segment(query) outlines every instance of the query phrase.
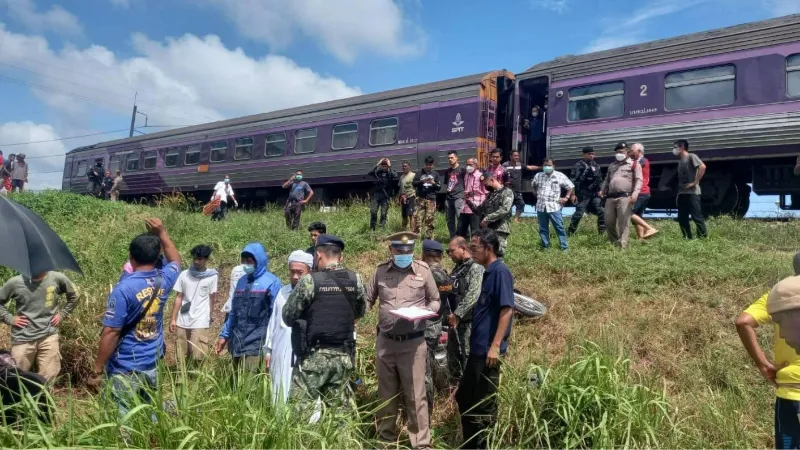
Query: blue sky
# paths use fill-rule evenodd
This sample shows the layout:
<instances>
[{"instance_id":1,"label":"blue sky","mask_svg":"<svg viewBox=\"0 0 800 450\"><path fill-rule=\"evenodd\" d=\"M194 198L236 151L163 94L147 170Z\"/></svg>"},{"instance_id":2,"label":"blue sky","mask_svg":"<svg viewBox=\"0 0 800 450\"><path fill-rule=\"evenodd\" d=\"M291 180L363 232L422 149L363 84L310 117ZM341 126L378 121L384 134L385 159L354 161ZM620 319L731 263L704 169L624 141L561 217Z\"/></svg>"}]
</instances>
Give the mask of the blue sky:
<instances>
[{"instance_id":1,"label":"blue sky","mask_svg":"<svg viewBox=\"0 0 800 450\"><path fill-rule=\"evenodd\" d=\"M31 171L43 172L31 180L31 187L59 186L59 173L63 161L59 154L76 146L125 135L121 133L23 146L7 144L54 139L128 128L135 92L150 125L185 125L373 92L503 68L517 73L539 62L568 54L583 53L800 12L800 0L528 0L499 2L427 0L78 0L57 2L50 0L0 0L0 146L6 153L23 151L32 156Z\"/></svg>"}]
</instances>

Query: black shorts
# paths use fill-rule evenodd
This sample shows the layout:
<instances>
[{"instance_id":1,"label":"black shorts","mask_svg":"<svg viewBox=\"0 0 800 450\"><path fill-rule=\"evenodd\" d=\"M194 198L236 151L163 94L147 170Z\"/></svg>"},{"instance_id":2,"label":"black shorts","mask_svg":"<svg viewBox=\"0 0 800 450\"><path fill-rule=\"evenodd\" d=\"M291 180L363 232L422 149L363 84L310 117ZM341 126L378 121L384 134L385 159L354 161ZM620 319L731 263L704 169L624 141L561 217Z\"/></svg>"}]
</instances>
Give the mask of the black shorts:
<instances>
[{"instance_id":1,"label":"black shorts","mask_svg":"<svg viewBox=\"0 0 800 450\"><path fill-rule=\"evenodd\" d=\"M647 208L649 201L650 197L649 193L644 195L640 195L637 200L632 210L632 214L636 215L640 217L643 217Z\"/></svg>"},{"instance_id":2,"label":"black shorts","mask_svg":"<svg viewBox=\"0 0 800 450\"><path fill-rule=\"evenodd\" d=\"M407 198L405 204L403 204L402 209L402 217L412 217L414 214L415 198L413 197L411 198Z\"/></svg>"},{"instance_id":3,"label":"black shorts","mask_svg":"<svg viewBox=\"0 0 800 450\"><path fill-rule=\"evenodd\" d=\"M517 210L518 211L524 211L525 205L525 203L521 192L515 192L514 195L513 205Z\"/></svg>"}]
</instances>

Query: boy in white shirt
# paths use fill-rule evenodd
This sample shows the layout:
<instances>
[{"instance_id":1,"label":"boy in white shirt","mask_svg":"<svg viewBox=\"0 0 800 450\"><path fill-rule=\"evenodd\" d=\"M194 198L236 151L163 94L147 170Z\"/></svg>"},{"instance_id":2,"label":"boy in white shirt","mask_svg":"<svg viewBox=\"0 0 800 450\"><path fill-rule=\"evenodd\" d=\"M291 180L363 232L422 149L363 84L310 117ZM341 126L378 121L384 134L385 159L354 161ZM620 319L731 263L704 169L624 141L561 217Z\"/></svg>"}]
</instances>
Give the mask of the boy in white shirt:
<instances>
[{"instance_id":1,"label":"boy in white shirt","mask_svg":"<svg viewBox=\"0 0 800 450\"><path fill-rule=\"evenodd\" d=\"M182 364L184 359L189 358L187 362L198 361L206 356L210 347L208 331L211 323L211 313L217 298L218 275L216 270L207 268L207 264L212 252L211 247L204 245L198 245L191 250L193 261L192 266L181 273L174 287L177 295L173 309L170 325L170 331L176 333L178 362Z\"/></svg>"}]
</instances>

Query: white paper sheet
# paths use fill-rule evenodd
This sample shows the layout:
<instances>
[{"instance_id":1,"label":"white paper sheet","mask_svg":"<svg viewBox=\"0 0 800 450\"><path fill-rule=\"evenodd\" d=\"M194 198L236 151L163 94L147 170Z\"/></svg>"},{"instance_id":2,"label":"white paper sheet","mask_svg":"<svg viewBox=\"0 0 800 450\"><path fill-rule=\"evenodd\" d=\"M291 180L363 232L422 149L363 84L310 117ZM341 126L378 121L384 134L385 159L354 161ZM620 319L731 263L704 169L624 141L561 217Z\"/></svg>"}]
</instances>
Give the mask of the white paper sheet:
<instances>
[{"instance_id":1,"label":"white paper sheet","mask_svg":"<svg viewBox=\"0 0 800 450\"><path fill-rule=\"evenodd\" d=\"M390 313L405 319L413 321L425 319L433 317L437 315L436 313L426 309L420 308L415 306L413 307L409 307L401 308L394 310L390 311Z\"/></svg>"}]
</instances>

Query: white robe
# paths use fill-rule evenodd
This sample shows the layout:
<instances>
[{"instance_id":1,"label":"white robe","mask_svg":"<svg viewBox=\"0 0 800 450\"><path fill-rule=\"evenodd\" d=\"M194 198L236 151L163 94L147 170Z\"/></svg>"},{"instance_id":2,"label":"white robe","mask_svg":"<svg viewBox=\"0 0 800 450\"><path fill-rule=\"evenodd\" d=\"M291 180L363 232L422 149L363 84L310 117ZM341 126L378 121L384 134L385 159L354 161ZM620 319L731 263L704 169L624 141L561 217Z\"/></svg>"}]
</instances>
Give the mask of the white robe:
<instances>
[{"instance_id":1,"label":"white robe","mask_svg":"<svg viewBox=\"0 0 800 450\"><path fill-rule=\"evenodd\" d=\"M273 400L276 404L279 398L285 403L287 401L291 384L293 367L292 368L293 354L291 340L291 328L285 324L282 318L282 310L294 287L289 284L282 287L274 303L273 311L268 326L265 343L263 347L265 354L271 354L270 365L270 372L272 380Z\"/></svg>"}]
</instances>

